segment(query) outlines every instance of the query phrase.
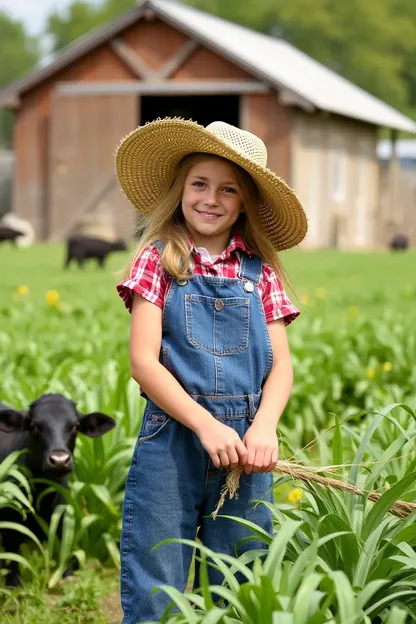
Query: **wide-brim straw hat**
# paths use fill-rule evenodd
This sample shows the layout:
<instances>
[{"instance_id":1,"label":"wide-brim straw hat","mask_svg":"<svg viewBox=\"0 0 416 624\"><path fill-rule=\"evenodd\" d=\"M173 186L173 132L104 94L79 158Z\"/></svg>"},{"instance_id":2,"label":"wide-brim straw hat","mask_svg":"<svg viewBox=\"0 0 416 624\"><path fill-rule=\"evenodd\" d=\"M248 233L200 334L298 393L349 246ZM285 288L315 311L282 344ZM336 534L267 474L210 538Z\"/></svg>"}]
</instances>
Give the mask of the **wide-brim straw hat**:
<instances>
[{"instance_id":1,"label":"wide-brim straw hat","mask_svg":"<svg viewBox=\"0 0 416 624\"><path fill-rule=\"evenodd\" d=\"M214 122L204 127L193 121L177 118L165 118L148 123L135 129L122 140L116 151L116 171L119 182L126 196L136 208L146 216L153 210L173 181L176 167L185 156L191 153L205 153L220 156L240 166L253 178L261 197L258 209L259 219L274 246L278 250L288 249L300 243L305 237L307 230L307 220L303 209L295 194L284 181L267 168L267 149L262 140L253 134L221 121Z\"/></svg>"}]
</instances>

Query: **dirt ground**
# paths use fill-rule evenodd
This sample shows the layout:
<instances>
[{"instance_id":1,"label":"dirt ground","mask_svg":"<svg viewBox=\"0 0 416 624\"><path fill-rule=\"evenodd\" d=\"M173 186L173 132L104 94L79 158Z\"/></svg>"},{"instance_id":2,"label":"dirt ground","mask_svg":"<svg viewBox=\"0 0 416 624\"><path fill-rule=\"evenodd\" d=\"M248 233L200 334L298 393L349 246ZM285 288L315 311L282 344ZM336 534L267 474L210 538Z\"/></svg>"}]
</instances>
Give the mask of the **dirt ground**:
<instances>
[{"instance_id":1,"label":"dirt ground","mask_svg":"<svg viewBox=\"0 0 416 624\"><path fill-rule=\"evenodd\" d=\"M116 590L110 592L107 596L101 599L101 610L103 615L106 616L111 624L120 624L122 620L123 615L122 610L120 604L120 593Z\"/></svg>"}]
</instances>

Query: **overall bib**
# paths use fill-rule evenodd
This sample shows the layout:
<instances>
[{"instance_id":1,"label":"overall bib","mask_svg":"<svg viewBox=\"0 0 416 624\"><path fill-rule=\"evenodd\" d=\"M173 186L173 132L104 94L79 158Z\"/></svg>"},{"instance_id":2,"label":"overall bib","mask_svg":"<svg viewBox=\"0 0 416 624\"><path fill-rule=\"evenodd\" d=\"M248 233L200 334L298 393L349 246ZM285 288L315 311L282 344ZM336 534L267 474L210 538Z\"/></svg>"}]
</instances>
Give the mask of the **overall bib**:
<instances>
[{"instance_id":1,"label":"overall bib","mask_svg":"<svg viewBox=\"0 0 416 624\"><path fill-rule=\"evenodd\" d=\"M237 522L219 517L214 521L210 516L218 503L227 472L223 469L216 469L196 434L165 413L149 399L144 413L142 426L133 456L126 485L121 544L121 597L124 614L123 624L159 620L170 599L163 591L151 594L153 587L168 584L183 592L186 586L193 552L190 546L179 544L166 544L152 551L153 546L164 539L181 537L193 540L200 525L199 537L206 546L217 552L235 555L262 545L255 541L244 541L236 553L237 542L253 534ZM161 362L181 384L189 395L220 421L231 427L243 438L260 404L262 387L273 363L273 354L262 303L256 286L261 278L262 263L258 257L243 255L238 279L194 275L188 280L173 280L164 306ZM220 513L239 517L255 522L271 534L272 528L271 514L265 505L255 507L254 500L273 501L272 476L269 472L241 476L238 498L226 501ZM222 574L208 566L210 584L222 583Z\"/></svg>"}]
</instances>

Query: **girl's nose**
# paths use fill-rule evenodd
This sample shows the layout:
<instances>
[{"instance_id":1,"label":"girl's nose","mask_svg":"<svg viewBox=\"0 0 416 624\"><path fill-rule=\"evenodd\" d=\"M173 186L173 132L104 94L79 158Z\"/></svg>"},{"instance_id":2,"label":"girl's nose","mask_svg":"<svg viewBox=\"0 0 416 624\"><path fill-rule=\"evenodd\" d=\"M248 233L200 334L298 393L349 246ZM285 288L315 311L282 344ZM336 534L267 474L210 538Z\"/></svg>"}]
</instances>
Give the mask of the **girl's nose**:
<instances>
[{"instance_id":1,"label":"girl's nose","mask_svg":"<svg viewBox=\"0 0 416 624\"><path fill-rule=\"evenodd\" d=\"M204 202L206 206L210 207L217 206L219 202L218 201L217 194L214 192L212 192L208 194Z\"/></svg>"}]
</instances>

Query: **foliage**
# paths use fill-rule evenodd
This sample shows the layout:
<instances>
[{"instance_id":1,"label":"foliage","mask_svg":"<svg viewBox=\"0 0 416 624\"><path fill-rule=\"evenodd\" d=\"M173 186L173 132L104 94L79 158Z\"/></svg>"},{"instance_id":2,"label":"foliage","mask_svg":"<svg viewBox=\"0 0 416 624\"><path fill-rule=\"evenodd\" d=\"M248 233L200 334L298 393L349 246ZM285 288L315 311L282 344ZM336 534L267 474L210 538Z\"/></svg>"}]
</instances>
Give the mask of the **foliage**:
<instances>
[{"instance_id":1,"label":"foliage","mask_svg":"<svg viewBox=\"0 0 416 624\"><path fill-rule=\"evenodd\" d=\"M414 455L415 424L409 438L413 452L407 463L405 474L374 504L360 498L309 483L302 485L306 496L301 506L264 503L270 508L275 520L275 532L272 537L251 522L235 519L251 530L257 539L264 542L265 548L236 558L214 553L199 543L179 540L196 548L202 561L199 589L183 596L170 587L162 587L180 610L181 615L173 614L166 621L180 623L228 622L245 624L287 622L294 624L331 622L341 624L379 621L403 621L416 614L416 510L405 520L391 516L388 511L389 505L403 495L405 499L416 483L416 462ZM339 476L353 484L363 483L367 492L378 484L383 471L390 471L394 456L401 447L396 439L370 467L366 461L367 446L379 426L389 419L401 428L394 415L395 406L388 406L368 426L349 469L341 472ZM209 587L206 574L206 559L223 573L225 581L222 587ZM336 433L345 449L349 452L351 432L342 439L339 427ZM228 604L215 604L213 593L221 597ZM288 481L286 476L276 482L277 487ZM255 558L253 568L246 567Z\"/></svg>"},{"instance_id":2,"label":"foliage","mask_svg":"<svg viewBox=\"0 0 416 624\"><path fill-rule=\"evenodd\" d=\"M20 22L10 18L4 13L0 11L0 89L1 89L27 72L37 63L40 57L39 43L37 38L29 36ZM3 145L8 146L11 140L11 114L7 111L0 111L0 149Z\"/></svg>"},{"instance_id":3,"label":"foliage","mask_svg":"<svg viewBox=\"0 0 416 624\"><path fill-rule=\"evenodd\" d=\"M183 612L169 616L169 622L248 623L252 621L293 623L310 622L366 622L400 624L415 616L415 515L403 521L386 512L389 504L396 499L415 501L415 364L416 290L412 284L414 254L343 254L335 251L319 253L287 253L285 260L303 303L303 314L288 330L296 375L296 386L280 427L281 456L314 465L346 464L335 475L364 489L385 492L378 503L277 476L275 503L271 508L276 520L276 537L265 536L265 551L252 570L245 570L247 583L235 578L234 567L248 564L247 557L239 562L216 556L217 565L226 565L229 585L219 590L229 603L213 607L212 592L202 578L203 591L180 596L168 590ZM129 317L115 293L115 275L88 265L84 271L62 269L63 250L62 246L38 246L28 249L0 248L0 262L10 267L3 277L0 313L0 400L19 409L46 391L62 392L76 400L81 411L101 410L116 417L116 428L101 438L78 437L69 491L63 491L67 504L57 508L49 527L44 525L45 542L42 546L32 539L20 556L27 585L17 592L6 592L6 624L28 623L35 619L47 622L44 599L46 590L66 593L54 606L54 619L105 624L102 616L92 611L99 592L90 582L82 583L92 564L118 569L122 503L129 462L140 425L143 403L135 383L130 378L128 359ZM36 512L39 501L31 501L27 475L19 476L12 457L0 466L0 504L16 505L25 513ZM75 561L80 570L73 592L61 581L64 569ZM129 256L115 255L110 259L110 269L119 269ZM62 539L57 538L58 521L63 520ZM407 402L408 408L398 405L379 410L384 405ZM16 484L5 480L6 475L20 479ZM13 495L4 495L13 483Z\"/></svg>"},{"instance_id":4,"label":"foliage","mask_svg":"<svg viewBox=\"0 0 416 624\"><path fill-rule=\"evenodd\" d=\"M21 588L8 592L4 597L1 605L2 615L1 624L32 624L37 621L46 624L96 624L120 623L120 612L118 607L117 586L117 578L90 565L83 570L75 573L75 576L63 583L52 591L45 592L43 562L42 558L32 553L27 555L31 566L36 571L32 577L24 579L24 583Z\"/></svg>"},{"instance_id":5,"label":"foliage","mask_svg":"<svg viewBox=\"0 0 416 624\"><path fill-rule=\"evenodd\" d=\"M84 0L76 0L70 4L68 8L60 11L56 9L50 14L46 28L48 34L53 37L53 47L56 52L92 29L117 18L129 9L133 8L137 3L133 0L103 0L100 4L90 3Z\"/></svg>"}]
</instances>

